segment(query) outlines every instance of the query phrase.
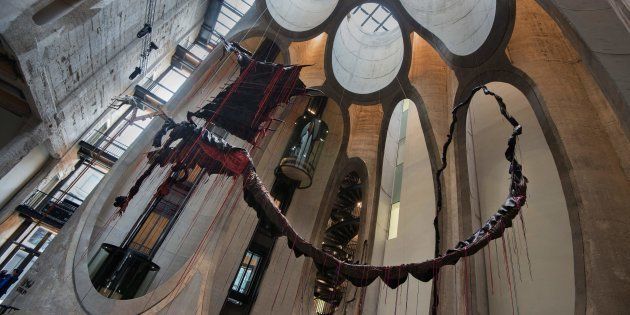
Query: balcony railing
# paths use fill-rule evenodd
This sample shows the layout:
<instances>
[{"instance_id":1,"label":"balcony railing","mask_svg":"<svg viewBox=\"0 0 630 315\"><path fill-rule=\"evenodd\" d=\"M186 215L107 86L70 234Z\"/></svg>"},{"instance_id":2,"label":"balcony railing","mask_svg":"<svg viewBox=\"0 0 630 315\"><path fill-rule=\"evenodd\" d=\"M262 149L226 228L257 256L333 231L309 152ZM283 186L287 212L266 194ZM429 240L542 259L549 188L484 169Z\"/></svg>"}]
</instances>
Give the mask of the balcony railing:
<instances>
[{"instance_id":1,"label":"balcony railing","mask_svg":"<svg viewBox=\"0 0 630 315\"><path fill-rule=\"evenodd\" d=\"M82 204L83 200L67 192L59 191L52 195L38 190L36 190L27 200L17 207L17 211L36 220L40 220L49 225L60 228L65 224L80 205Z\"/></svg>"},{"instance_id":2,"label":"balcony railing","mask_svg":"<svg viewBox=\"0 0 630 315\"><path fill-rule=\"evenodd\" d=\"M129 148L120 142L115 140L98 130L93 130L85 139L80 141L81 153L95 159L97 157L104 162L113 163L117 161L124 153Z\"/></svg>"}]
</instances>

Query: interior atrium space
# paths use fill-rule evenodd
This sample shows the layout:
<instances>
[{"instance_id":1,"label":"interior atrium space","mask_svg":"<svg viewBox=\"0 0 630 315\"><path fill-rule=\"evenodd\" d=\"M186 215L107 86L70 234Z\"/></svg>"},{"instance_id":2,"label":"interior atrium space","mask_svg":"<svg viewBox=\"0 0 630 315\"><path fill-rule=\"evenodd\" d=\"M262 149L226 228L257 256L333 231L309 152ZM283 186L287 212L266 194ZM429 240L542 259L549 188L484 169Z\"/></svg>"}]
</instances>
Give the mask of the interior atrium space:
<instances>
[{"instance_id":1,"label":"interior atrium space","mask_svg":"<svg viewBox=\"0 0 630 315\"><path fill-rule=\"evenodd\" d=\"M0 2L0 314L207 314L218 315L277 314L316 315L575 315L630 314L630 185L630 0L5 0Z\"/></svg>"}]
</instances>

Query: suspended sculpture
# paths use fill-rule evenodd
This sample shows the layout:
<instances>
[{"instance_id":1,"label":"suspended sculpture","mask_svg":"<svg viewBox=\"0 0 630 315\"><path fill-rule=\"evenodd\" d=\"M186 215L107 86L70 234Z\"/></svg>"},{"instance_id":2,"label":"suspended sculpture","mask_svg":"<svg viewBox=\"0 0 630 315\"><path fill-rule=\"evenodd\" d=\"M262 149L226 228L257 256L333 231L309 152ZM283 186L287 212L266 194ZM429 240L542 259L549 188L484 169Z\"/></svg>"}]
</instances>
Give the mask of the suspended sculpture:
<instances>
[{"instance_id":1,"label":"suspended sculpture","mask_svg":"<svg viewBox=\"0 0 630 315\"><path fill-rule=\"evenodd\" d=\"M281 104L287 103L290 97L316 91L312 89L306 89L299 77L303 65L285 65L254 60L253 54L237 43L228 42L223 39L226 51L235 53L240 69L240 74L236 81L230 84L224 89L210 102L195 112L188 112L187 118L189 122L193 123L193 117L201 118L221 127L233 135L254 144L256 139L265 135L266 128L264 123L270 121L270 116L274 109Z\"/></svg>"},{"instance_id":2,"label":"suspended sculpture","mask_svg":"<svg viewBox=\"0 0 630 315\"><path fill-rule=\"evenodd\" d=\"M473 89L469 97L453 109L449 134L442 153L442 167L435 173L438 180L438 211L442 203L440 176L446 165L446 155L455 129L457 113L469 104L474 94L480 90L494 97L504 118L512 125L513 131L507 142L505 157L509 163L510 182L508 196L498 210L485 224L469 237L444 253L424 262L387 266L359 265L340 260L303 239L278 208L257 174L248 150L235 147L193 122L192 117L198 117L215 124L252 143L264 131L260 126L269 119L272 111L279 102L287 102L290 97L307 91L297 77L302 66L287 66L256 61L251 54L235 43L226 43L227 50L237 53L241 73L237 80L220 93L214 100L195 113L188 113L189 121L177 123L168 118L162 130L155 136L153 145L160 148L149 153L150 166L139 178L126 197L118 197L115 204L123 211L132 197L138 192L143 182L157 166L173 165L171 176L164 181L155 194L164 196L175 182L184 178L194 168L198 167L208 174L222 174L233 177L243 176L244 201L256 211L259 218L270 226L273 234L286 237L288 246L297 257L303 255L311 258L318 269L323 272L334 270L340 283L346 280L359 287L368 286L378 277L390 288L395 288L405 282L410 275L421 281L427 282L436 277L443 266L456 264L460 258L473 255L494 239L502 237L505 229L512 226L512 222L526 202L527 179L522 172L522 167L515 156L517 138L523 132L520 124L507 111L502 99L483 86ZM168 134L167 140L162 146L162 138ZM249 89L250 85L255 85L257 89Z\"/></svg>"}]
</instances>

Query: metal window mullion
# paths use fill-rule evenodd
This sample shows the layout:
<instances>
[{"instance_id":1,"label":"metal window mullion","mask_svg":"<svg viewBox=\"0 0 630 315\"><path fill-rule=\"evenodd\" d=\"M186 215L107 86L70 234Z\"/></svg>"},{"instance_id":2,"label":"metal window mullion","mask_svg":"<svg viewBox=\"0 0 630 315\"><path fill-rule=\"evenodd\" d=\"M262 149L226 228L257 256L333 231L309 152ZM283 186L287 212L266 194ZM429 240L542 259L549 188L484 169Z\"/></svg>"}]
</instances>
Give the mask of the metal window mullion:
<instances>
[{"instance_id":1,"label":"metal window mullion","mask_svg":"<svg viewBox=\"0 0 630 315\"><path fill-rule=\"evenodd\" d=\"M240 11L231 5L227 3L223 3L223 7L227 8L228 9L242 18L244 15L244 13Z\"/></svg>"},{"instance_id":2,"label":"metal window mullion","mask_svg":"<svg viewBox=\"0 0 630 315\"><path fill-rule=\"evenodd\" d=\"M247 270L250 265L253 258L253 253L248 251L249 257L249 259L246 265L245 266L243 273L243 275L240 280L239 284L237 287L237 292L244 294L241 290L242 284L245 278ZM247 252L246 255L247 257Z\"/></svg>"},{"instance_id":3,"label":"metal window mullion","mask_svg":"<svg viewBox=\"0 0 630 315\"><path fill-rule=\"evenodd\" d=\"M378 7L377 5L373 11L372 11L361 25L362 26L364 26L370 19L370 18L375 20L375 21L377 20L373 18L374 13L380 8L380 5L378 5ZM363 11L366 12L368 11Z\"/></svg>"},{"instance_id":4,"label":"metal window mullion","mask_svg":"<svg viewBox=\"0 0 630 315\"><path fill-rule=\"evenodd\" d=\"M222 15L236 23L239 21L237 20L236 20L229 15L224 13L221 11L218 13L222 14ZM218 19L217 20L218 22Z\"/></svg>"}]
</instances>

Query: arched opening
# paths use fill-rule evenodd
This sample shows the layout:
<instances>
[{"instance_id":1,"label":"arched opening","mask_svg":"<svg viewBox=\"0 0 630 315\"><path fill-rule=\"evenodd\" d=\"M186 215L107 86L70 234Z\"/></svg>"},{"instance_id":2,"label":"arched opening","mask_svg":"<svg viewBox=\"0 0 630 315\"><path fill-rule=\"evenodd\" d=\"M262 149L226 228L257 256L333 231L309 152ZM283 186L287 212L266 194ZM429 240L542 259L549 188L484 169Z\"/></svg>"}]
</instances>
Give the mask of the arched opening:
<instances>
[{"instance_id":1,"label":"arched opening","mask_svg":"<svg viewBox=\"0 0 630 315\"><path fill-rule=\"evenodd\" d=\"M567 207L558 171L540 125L525 95L513 86L503 83L492 83L487 86L503 98L511 114L519 120L524 131L518 142L518 158L523 165L530 182L528 193L528 205L522 212L524 227L517 219L515 227L509 230L504 237L507 251L503 251L501 244L488 246L481 265L477 267L477 279L486 275L486 291L489 314L504 314L512 312L512 300L516 312L526 314L573 314L575 298L574 261L571 229ZM473 98L468 112L466 130L467 137L466 142L469 178L472 226L479 226L480 221L492 214L508 192L505 190L507 162L503 155L505 138L511 131L510 126L504 122L492 99L480 93Z\"/></svg>"},{"instance_id":2,"label":"arched opening","mask_svg":"<svg viewBox=\"0 0 630 315\"><path fill-rule=\"evenodd\" d=\"M335 36L332 49L332 69L335 77L340 84L349 91L360 94L366 94L375 92L387 86L397 75L401 67L404 54L404 45L401 31L398 23L392 15L388 8L382 5L374 3L365 3L351 10L340 24Z\"/></svg>"},{"instance_id":3,"label":"arched opening","mask_svg":"<svg viewBox=\"0 0 630 315\"><path fill-rule=\"evenodd\" d=\"M435 214L435 196L431 165L427 146L416 106L410 99L404 99L397 104L391 115L386 137L381 176L379 202L371 263L378 265L395 265L423 261L433 257L435 242L432 220ZM415 294L401 295L396 299L397 290L381 290L365 303L372 303L376 314L393 314L397 309L402 310L407 305L416 314L429 314L431 298L431 282L421 282L411 278L402 288Z\"/></svg>"},{"instance_id":4,"label":"arched opening","mask_svg":"<svg viewBox=\"0 0 630 315\"><path fill-rule=\"evenodd\" d=\"M177 273L199 255L199 246L205 239L214 219L221 214L221 209L228 207L234 202L228 193L231 189L231 183L225 175L208 175L200 165L196 165L188 171L172 172L171 165L157 166L154 173L149 176L146 184L128 206L127 211L110 226L111 204L104 205L99 215L100 219L96 224L89 250L94 254L89 258L88 268L91 281L97 291L108 298L124 300L142 297L175 278ZM275 42L265 37L251 37L242 41L240 45L253 51L253 59L268 62L281 59L281 50ZM226 88L221 83L237 78L239 74L235 58L227 57L212 88L218 90ZM222 128L208 127L215 136L241 147L246 142ZM152 161L147 157L129 176L120 180L124 181L117 188L127 187L136 180ZM156 194L165 184L168 177L171 181L164 193ZM178 140L170 145L172 149L185 140ZM204 155L198 155L193 159L201 159Z\"/></svg>"},{"instance_id":5,"label":"arched opening","mask_svg":"<svg viewBox=\"0 0 630 315\"><path fill-rule=\"evenodd\" d=\"M323 251L342 261L358 263L360 259L355 254L360 251L358 240L358 236L361 220L360 216L363 205L363 181L358 173L352 171L345 176L337 189L336 195L332 205L331 214L326 224L322 246ZM337 307L341 305L347 292L348 284L343 278L338 276L338 270L326 269L317 272L314 290L316 313L320 315L333 314Z\"/></svg>"}]
</instances>

